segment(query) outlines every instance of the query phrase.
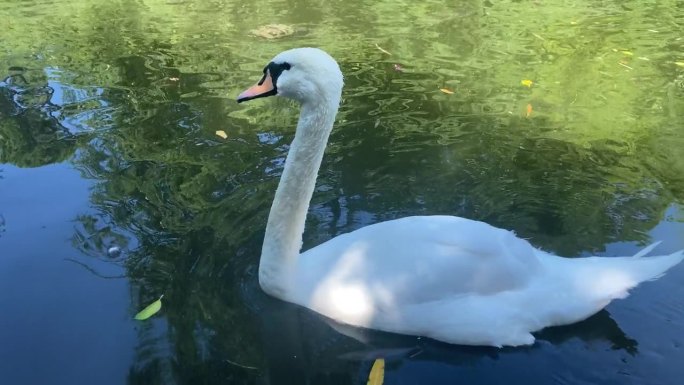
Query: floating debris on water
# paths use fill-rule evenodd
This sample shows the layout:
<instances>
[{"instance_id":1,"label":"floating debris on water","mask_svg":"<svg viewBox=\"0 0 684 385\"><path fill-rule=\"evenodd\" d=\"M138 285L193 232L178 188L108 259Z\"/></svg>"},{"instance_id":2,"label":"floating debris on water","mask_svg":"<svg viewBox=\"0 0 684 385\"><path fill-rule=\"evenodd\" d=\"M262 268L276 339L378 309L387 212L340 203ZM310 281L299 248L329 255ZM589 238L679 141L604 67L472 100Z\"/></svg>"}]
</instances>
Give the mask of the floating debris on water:
<instances>
[{"instance_id":1,"label":"floating debris on water","mask_svg":"<svg viewBox=\"0 0 684 385\"><path fill-rule=\"evenodd\" d=\"M111 258L118 258L121 254L121 249L117 246L111 246L107 251L108 256Z\"/></svg>"},{"instance_id":2,"label":"floating debris on water","mask_svg":"<svg viewBox=\"0 0 684 385\"><path fill-rule=\"evenodd\" d=\"M284 37L289 36L295 33L295 29L293 26L284 24L267 24L269 25L264 25L250 31L251 34L255 36L267 39L276 39Z\"/></svg>"}]
</instances>

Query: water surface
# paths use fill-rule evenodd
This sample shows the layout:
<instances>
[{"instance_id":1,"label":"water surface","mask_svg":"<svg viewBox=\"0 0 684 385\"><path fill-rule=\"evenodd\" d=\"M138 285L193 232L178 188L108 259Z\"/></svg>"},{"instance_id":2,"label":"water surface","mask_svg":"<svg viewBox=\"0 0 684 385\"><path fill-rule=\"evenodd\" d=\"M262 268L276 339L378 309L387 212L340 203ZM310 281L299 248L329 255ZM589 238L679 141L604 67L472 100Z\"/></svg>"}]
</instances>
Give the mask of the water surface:
<instances>
[{"instance_id":1,"label":"water surface","mask_svg":"<svg viewBox=\"0 0 684 385\"><path fill-rule=\"evenodd\" d=\"M677 268L581 324L538 332L538 342L530 348L502 349L451 346L424 339L342 329L309 312L269 298L260 291L255 276L266 219L297 118L296 105L272 98L237 106L233 98L258 78L262 67L278 52L295 46L320 46L337 58L345 75L343 102L320 173L305 232L305 248L366 225L407 215L451 213L513 230L542 248L568 257L631 255L651 241L663 240L658 252L667 253L684 248L684 133L681 120L684 115L684 7L677 2L366 1L324 2L306 0L230 1L0 1L0 27L3 31L0 67L0 379L7 384L97 383L102 384L364 384L374 357L387 358L386 384L539 383L672 384L684 375L684 268ZM164 293L164 308L147 322L135 322L132 315ZM285 37L260 37L259 26L282 23Z\"/></svg>"}]
</instances>

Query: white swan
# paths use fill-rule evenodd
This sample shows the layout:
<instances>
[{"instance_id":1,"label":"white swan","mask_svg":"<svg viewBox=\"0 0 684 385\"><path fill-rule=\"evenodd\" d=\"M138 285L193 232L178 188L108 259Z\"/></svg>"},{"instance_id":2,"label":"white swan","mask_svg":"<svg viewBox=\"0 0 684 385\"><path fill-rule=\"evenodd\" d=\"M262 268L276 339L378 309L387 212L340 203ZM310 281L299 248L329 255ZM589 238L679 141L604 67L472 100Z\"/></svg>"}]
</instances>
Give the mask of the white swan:
<instances>
[{"instance_id":1,"label":"white swan","mask_svg":"<svg viewBox=\"0 0 684 385\"><path fill-rule=\"evenodd\" d=\"M273 95L294 99L301 104L301 114L268 219L259 268L259 282L265 292L280 299L304 306L339 322L356 326L404 334L429 337L449 343L472 345L513 346L532 344L535 340L531 333L549 326L573 323L587 318L601 309L614 299L627 297L628 290L644 281L656 278L684 259L684 250L668 255L642 258L655 244L634 256L607 258L564 258L541 251L508 231L477 221L451 216L413 216L371 225L335 238L300 254L306 216L324 151L340 102L343 78L337 63L326 53L316 48L297 48L280 53L265 67L263 76L258 83L238 96L238 102Z\"/></svg>"}]
</instances>

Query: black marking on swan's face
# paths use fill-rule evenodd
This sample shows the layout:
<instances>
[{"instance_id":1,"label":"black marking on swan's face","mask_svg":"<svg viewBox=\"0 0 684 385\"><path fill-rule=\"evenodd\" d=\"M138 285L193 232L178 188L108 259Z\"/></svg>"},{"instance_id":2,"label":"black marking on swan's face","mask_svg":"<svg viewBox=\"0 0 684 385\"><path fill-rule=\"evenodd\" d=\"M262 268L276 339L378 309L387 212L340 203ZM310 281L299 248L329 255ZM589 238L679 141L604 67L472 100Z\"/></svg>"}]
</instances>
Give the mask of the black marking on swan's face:
<instances>
[{"instance_id":1,"label":"black marking on swan's face","mask_svg":"<svg viewBox=\"0 0 684 385\"><path fill-rule=\"evenodd\" d=\"M239 103L259 98L271 96L278 94L277 83L278 79L283 72L293 67L287 62L278 63L270 62L263 70L263 76L257 84L240 95L237 100Z\"/></svg>"}]
</instances>

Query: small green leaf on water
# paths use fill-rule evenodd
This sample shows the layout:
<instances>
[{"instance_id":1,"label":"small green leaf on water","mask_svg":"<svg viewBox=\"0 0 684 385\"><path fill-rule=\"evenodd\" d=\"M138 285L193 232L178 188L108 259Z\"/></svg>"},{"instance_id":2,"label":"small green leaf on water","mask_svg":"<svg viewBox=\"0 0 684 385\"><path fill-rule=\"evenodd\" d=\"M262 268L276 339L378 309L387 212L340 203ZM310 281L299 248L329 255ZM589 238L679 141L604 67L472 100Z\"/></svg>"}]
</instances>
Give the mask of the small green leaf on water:
<instances>
[{"instance_id":1,"label":"small green leaf on water","mask_svg":"<svg viewBox=\"0 0 684 385\"><path fill-rule=\"evenodd\" d=\"M161 300L164 296L162 294L159 299L155 301L138 313L136 315L133 319L140 320L145 320L149 318L155 314L161 309L162 305Z\"/></svg>"}]
</instances>

